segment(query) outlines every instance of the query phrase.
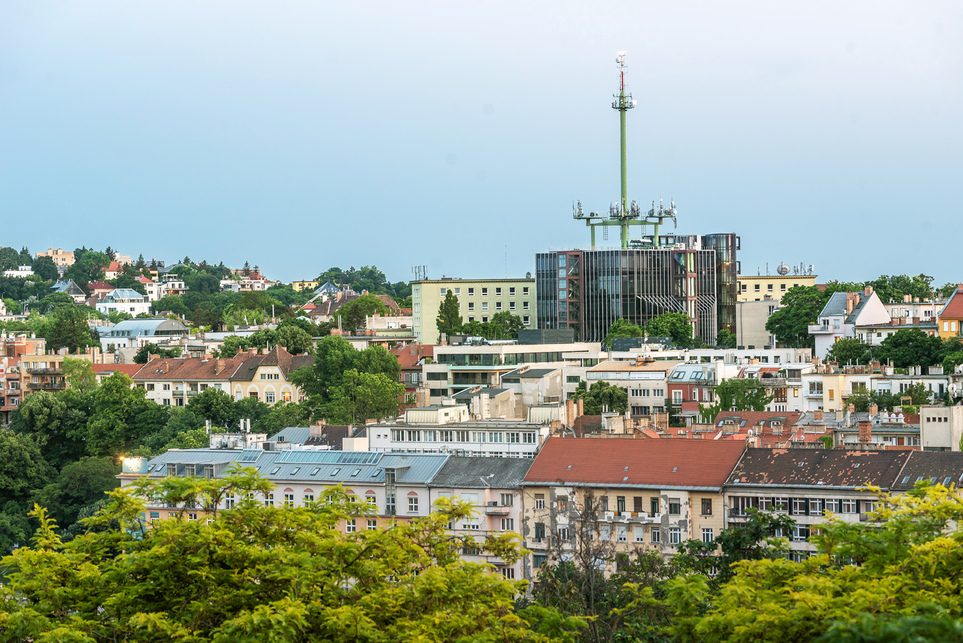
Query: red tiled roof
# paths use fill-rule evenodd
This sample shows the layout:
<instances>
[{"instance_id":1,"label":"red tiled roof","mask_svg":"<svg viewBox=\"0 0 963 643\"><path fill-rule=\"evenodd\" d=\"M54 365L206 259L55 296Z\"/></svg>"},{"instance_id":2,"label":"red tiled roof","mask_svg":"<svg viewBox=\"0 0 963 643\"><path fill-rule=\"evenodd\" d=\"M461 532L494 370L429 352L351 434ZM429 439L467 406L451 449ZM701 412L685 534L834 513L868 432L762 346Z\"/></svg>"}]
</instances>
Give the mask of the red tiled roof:
<instances>
[{"instance_id":1,"label":"red tiled roof","mask_svg":"<svg viewBox=\"0 0 963 643\"><path fill-rule=\"evenodd\" d=\"M543 445L525 479L528 483L619 485L670 487L721 487L745 450L745 443L734 442L664 439L655 440L552 437Z\"/></svg>"},{"instance_id":2,"label":"red tiled roof","mask_svg":"<svg viewBox=\"0 0 963 643\"><path fill-rule=\"evenodd\" d=\"M137 381L178 380L189 381L202 380L206 381L213 380L229 381L233 375L251 356L246 353L242 353L232 358L222 359L178 358L156 358L141 367L133 377Z\"/></svg>"},{"instance_id":3,"label":"red tiled roof","mask_svg":"<svg viewBox=\"0 0 963 643\"><path fill-rule=\"evenodd\" d=\"M95 374L106 373L121 372L132 378L136 375L143 365L139 364L92 364L92 369Z\"/></svg>"},{"instance_id":4,"label":"red tiled roof","mask_svg":"<svg viewBox=\"0 0 963 643\"><path fill-rule=\"evenodd\" d=\"M121 268L120 264L116 261L111 261L107 269L108 272L115 272L121 270Z\"/></svg>"},{"instance_id":5,"label":"red tiled roof","mask_svg":"<svg viewBox=\"0 0 963 643\"><path fill-rule=\"evenodd\" d=\"M941 318L952 318L963 319L963 291L962 293L959 286L950 297L939 316Z\"/></svg>"},{"instance_id":6,"label":"red tiled roof","mask_svg":"<svg viewBox=\"0 0 963 643\"><path fill-rule=\"evenodd\" d=\"M111 291L115 289L115 286L110 285L103 281L95 281L89 283L88 286L90 291L101 290Z\"/></svg>"},{"instance_id":7,"label":"red tiled roof","mask_svg":"<svg viewBox=\"0 0 963 643\"><path fill-rule=\"evenodd\" d=\"M418 362L425 358L433 358L433 350L436 345L416 343L405 346L394 347L389 351L397 357L402 370L420 369Z\"/></svg>"}]
</instances>

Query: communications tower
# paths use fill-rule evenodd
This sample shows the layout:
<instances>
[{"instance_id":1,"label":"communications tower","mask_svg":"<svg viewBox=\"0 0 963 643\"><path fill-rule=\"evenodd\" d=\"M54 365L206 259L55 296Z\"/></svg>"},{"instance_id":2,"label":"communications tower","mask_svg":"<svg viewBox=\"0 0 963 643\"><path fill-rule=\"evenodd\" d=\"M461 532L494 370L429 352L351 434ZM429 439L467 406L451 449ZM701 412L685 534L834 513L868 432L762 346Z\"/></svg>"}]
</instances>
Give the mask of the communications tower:
<instances>
[{"instance_id":1,"label":"communications tower","mask_svg":"<svg viewBox=\"0 0 963 643\"><path fill-rule=\"evenodd\" d=\"M592 249L596 248L595 227L603 227L603 239L608 239L608 227L620 227L620 247L627 250L630 246L630 226L636 225L644 230L650 226L654 229L650 242L643 237L641 244L659 248L659 227L668 218L676 222L676 209L673 202L667 209L660 203L657 210L654 202L651 210L644 217L636 201L629 202L627 192L627 154L626 131L626 112L637 105L630 92L626 95L625 86L625 51L617 52L616 62L619 68L619 93L614 95L613 108L619 112L620 124L621 194L619 203L610 205L608 217L600 215L597 211L584 214L580 200L573 207L573 218L585 221L591 232Z\"/></svg>"}]
</instances>

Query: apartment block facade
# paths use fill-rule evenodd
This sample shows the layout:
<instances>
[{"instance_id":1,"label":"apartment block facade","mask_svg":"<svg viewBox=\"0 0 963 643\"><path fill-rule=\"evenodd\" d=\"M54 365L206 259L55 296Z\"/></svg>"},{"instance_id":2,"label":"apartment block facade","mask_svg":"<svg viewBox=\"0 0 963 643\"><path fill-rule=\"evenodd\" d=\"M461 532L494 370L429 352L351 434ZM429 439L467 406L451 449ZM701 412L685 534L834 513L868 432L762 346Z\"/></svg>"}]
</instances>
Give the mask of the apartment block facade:
<instances>
[{"instance_id":1,"label":"apartment block facade","mask_svg":"<svg viewBox=\"0 0 963 643\"><path fill-rule=\"evenodd\" d=\"M439 338L436 321L440 305L450 290L458 300L460 313L464 321L488 322L496 313L507 312L519 317L526 328L536 329L535 305L536 301L535 280L531 278L493 279L466 279L445 278L438 280L412 281L412 306L413 330L418 342L435 343Z\"/></svg>"}]
</instances>

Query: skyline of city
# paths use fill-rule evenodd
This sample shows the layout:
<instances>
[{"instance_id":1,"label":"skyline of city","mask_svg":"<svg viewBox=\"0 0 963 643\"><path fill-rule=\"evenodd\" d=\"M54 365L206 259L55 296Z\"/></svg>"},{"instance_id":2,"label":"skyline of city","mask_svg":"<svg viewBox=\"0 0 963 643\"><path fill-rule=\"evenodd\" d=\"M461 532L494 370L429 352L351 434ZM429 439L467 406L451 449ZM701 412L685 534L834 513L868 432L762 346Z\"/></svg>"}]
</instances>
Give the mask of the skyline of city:
<instances>
[{"instance_id":1,"label":"skyline of city","mask_svg":"<svg viewBox=\"0 0 963 643\"><path fill-rule=\"evenodd\" d=\"M812 5L793 11L752 3L700 8L647 5L591 9L573 4L454 9L445 5L330 7L293 3L270 13L252 3L167 3L163 9L104 2L82 8L39 2L7 9L0 35L0 206L9 221L3 244L46 247L107 246L170 261L186 256L239 266L248 260L282 281L310 278L331 266L378 265L392 281L412 279L411 266L427 265L429 276L490 277L534 273L536 252L589 246L588 230L570 218L573 200L599 212L618 199L618 118L609 105L617 87L616 50L627 50L628 87L639 104L628 116L628 195L646 209L654 199L676 200L680 234L738 233L743 275L775 270L778 263L814 265L821 281L871 279L883 273L931 274L936 285L960 278L934 258L950 250L952 235L942 235L960 201L961 134L953 118L963 102L963 14L949 2L915 5L911 13L895 5Z\"/></svg>"}]
</instances>

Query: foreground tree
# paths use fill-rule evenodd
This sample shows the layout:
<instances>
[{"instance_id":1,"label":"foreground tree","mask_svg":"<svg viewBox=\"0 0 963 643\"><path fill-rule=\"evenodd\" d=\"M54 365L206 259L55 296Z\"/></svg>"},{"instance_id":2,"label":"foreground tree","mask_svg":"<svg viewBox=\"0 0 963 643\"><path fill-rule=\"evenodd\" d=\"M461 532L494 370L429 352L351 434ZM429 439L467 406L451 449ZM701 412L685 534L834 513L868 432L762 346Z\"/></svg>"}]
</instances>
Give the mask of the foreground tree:
<instances>
[{"instance_id":1,"label":"foreground tree","mask_svg":"<svg viewBox=\"0 0 963 643\"><path fill-rule=\"evenodd\" d=\"M549 607L515 611L513 601L523 584L507 581L484 565L462 562L459 549L476 545L473 539L447 534L448 521L464 519L471 512L466 505L441 501L438 513L387 529L346 533L337 525L346 519L366 516L371 509L338 489L327 492L310 508L265 507L247 496L268 491L271 484L249 469L230 472L224 479L169 478L162 481L140 480L131 488L114 491L107 509L85 522L89 530L64 544L43 509L35 511L40 524L33 546L19 549L3 561L9 572L0 594L0 635L9 640L80 641L286 642L329 641L568 641L579 620L563 617ZM186 516L145 525L143 495L175 504L193 503L212 508L212 521L186 520ZM523 553L515 535L488 536L480 547L506 561L514 561ZM231 511L213 511L228 493L242 500Z\"/></svg>"},{"instance_id":2,"label":"foreground tree","mask_svg":"<svg viewBox=\"0 0 963 643\"><path fill-rule=\"evenodd\" d=\"M441 340L441 335L448 337L455 333L459 332L462 325L462 317L459 310L458 300L452 289L448 289L445 297L439 306L439 310L436 320L436 324L439 335L439 343Z\"/></svg>"},{"instance_id":3,"label":"foreground tree","mask_svg":"<svg viewBox=\"0 0 963 643\"><path fill-rule=\"evenodd\" d=\"M581 380L572 399L579 400L584 400L584 411L586 415L599 415L603 413L609 413L624 414L628 406L628 390L602 381L597 381L589 389L585 382Z\"/></svg>"},{"instance_id":4,"label":"foreground tree","mask_svg":"<svg viewBox=\"0 0 963 643\"><path fill-rule=\"evenodd\" d=\"M669 337L675 346L688 347L693 343L693 331L691 321L688 316L683 313L669 313L660 315L649 321L646 327L646 334L650 337Z\"/></svg>"}]
</instances>

